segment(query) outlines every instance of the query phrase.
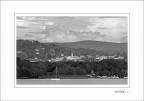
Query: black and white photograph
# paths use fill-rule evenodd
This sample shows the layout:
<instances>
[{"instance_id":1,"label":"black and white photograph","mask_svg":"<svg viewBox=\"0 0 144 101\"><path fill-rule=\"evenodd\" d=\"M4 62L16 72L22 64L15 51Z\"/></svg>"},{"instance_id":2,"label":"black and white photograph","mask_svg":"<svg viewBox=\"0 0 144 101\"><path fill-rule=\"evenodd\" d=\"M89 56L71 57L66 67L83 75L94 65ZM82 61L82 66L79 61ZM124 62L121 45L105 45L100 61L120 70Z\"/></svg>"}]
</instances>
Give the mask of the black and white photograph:
<instances>
[{"instance_id":1,"label":"black and white photograph","mask_svg":"<svg viewBox=\"0 0 144 101\"><path fill-rule=\"evenodd\" d=\"M128 85L128 50L128 20L128 16L121 16L120 14L114 15L93 15L89 16L83 15L60 15L56 15L51 16L46 14L42 16L38 15L29 16L29 14L24 15L15 15L16 47L16 81L17 85Z\"/></svg>"},{"instance_id":2,"label":"black and white photograph","mask_svg":"<svg viewBox=\"0 0 144 101\"><path fill-rule=\"evenodd\" d=\"M144 99L144 77L144 21L144 0L2 0L0 13L1 17L0 26L0 46L1 50L0 55L1 58L0 63L0 101L143 101Z\"/></svg>"}]
</instances>

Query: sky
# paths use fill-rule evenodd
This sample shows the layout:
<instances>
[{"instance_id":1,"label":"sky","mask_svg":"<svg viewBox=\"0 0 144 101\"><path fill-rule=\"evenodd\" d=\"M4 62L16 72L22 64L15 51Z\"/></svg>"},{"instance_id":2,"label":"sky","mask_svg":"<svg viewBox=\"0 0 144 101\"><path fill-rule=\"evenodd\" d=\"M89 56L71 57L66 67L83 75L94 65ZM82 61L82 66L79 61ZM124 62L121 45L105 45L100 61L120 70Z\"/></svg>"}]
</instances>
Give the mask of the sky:
<instances>
[{"instance_id":1,"label":"sky","mask_svg":"<svg viewBox=\"0 0 144 101\"><path fill-rule=\"evenodd\" d=\"M126 16L18 16L16 17L16 21L17 39L18 39L39 40L37 41L44 42L62 42L60 43L67 42L72 42L88 40L99 41L112 42L119 43L123 43L127 42L128 32L128 25L127 20L128 20Z\"/></svg>"}]
</instances>

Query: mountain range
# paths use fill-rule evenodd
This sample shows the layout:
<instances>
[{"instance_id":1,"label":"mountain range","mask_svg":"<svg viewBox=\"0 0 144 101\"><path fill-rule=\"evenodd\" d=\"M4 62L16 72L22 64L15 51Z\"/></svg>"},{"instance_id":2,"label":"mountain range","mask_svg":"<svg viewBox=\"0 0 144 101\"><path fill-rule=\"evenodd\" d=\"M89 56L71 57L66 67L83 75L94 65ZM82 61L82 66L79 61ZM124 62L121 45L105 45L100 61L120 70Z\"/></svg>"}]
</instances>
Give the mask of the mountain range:
<instances>
[{"instance_id":1,"label":"mountain range","mask_svg":"<svg viewBox=\"0 0 144 101\"><path fill-rule=\"evenodd\" d=\"M115 55L126 56L127 52L127 43L116 43L106 42L94 41L88 40L76 42L62 43L42 43L38 41L32 40L17 40L17 56L23 57L27 58L26 57L32 58L37 57L42 59L46 58L46 53L50 58L54 53L56 57L60 56L61 54L65 54L66 56L71 55L72 52L73 54L78 56L81 55L91 55L95 56L96 54L103 55Z\"/></svg>"},{"instance_id":2,"label":"mountain range","mask_svg":"<svg viewBox=\"0 0 144 101\"><path fill-rule=\"evenodd\" d=\"M63 47L75 48L76 49L80 48L89 49L101 51L109 53L119 53L117 52L122 53L127 53L127 43L118 43L106 42L96 41L87 40L83 41L74 42L64 43L54 43L56 44Z\"/></svg>"}]
</instances>

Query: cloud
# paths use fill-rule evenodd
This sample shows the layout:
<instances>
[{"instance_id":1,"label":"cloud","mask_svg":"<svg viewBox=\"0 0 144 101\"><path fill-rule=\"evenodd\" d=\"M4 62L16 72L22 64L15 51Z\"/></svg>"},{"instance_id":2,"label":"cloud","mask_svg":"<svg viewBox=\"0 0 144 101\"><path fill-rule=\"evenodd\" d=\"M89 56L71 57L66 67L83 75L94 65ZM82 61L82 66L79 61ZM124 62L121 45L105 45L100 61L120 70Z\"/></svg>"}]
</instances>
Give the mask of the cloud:
<instances>
[{"instance_id":1,"label":"cloud","mask_svg":"<svg viewBox=\"0 0 144 101\"><path fill-rule=\"evenodd\" d=\"M40 34L28 33L30 34L25 34L23 35L23 39L29 39L41 41L41 39L42 39L46 36L44 34ZM19 38L20 38L20 37L19 36Z\"/></svg>"},{"instance_id":2,"label":"cloud","mask_svg":"<svg viewBox=\"0 0 144 101\"><path fill-rule=\"evenodd\" d=\"M75 18L73 17L61 16L59 17L54 17L57 19L66 19L64 20L69 19L71 20Z\"/></svg>"},{"instance_id":3,"label":"cloud","mask_svg":"<svg viewBox=\"0 0 144 101\"><path fill-rule=\"evenodd\" d=\"M19 26L28 27L29 25L27 21L23 20L17 20L16 25Z\"/></svg>"},{"instance_id":4,"label":"cloud","mask_svg":"<svg viewBox=\"0 0 144 101\"><path fill-rule=\"evenodd\" d=\"M97 18L102 19L108 19L113 18L111 19L118 18L128 18L125 16L102 16Z\"/></svg>"},{"instance_id":5,"label":"cloud","mask_svg":"<svg viewBox=\"0 0 144 101\"><path fill-rule=\"evenodd\" d=\"M46 25L54 25L54 22L45 22Z\"/></svg>"},{"instance_id":6,"label":"cloud","mask_svg":"<svg viewBox=\"0 0 144 101\"><path fill-rule=\"evenodd\" d=\"M24 18L20 16L17 16L16 19L19 20L23 20Z\"/></svg>"},{"instance_id":7,"label":"cloud","mask_svg":"<svg viewBox=\"0 0 144 101\"><path fill-rule=\"evenodd\" d=\"M128 40L128 36L122 36L120 39L122 43L125 42L129 41Z\"/></svg>"},{"instance_id":8,"label":"cloud","mask_svg":"<svg viewBox=\"0 0 144 101\"><path fill-rule=\"evenodd\" d=\"M127 17L121 16L21 16L17 17L17 36L20 37L26 38L30 37L31 40L32 38L38 40L45 42L70 42L86 40L106 41L113 42L127 42L127 33L128 26L127 21ZM42 37L40 36L41 34L42 36Z\"/></svg>"},{"instance_id":9,"label":"cloud","mask_svg":"<svg viewBox=\"0 0 144 101\"><path fill-rule=\"evenodd\" d=\"M100 17L96 19L93 19L93 23L95 24L94 26L92 25L88 26L87 29L93 31L93 32L97 31L100 32L101 35L105 37L100 37L99 39L107 41L116 42L121 42L121 39L120 39L123 35L124 32L127 36L127 26L128 28L127 24L128 26L127 22L127 18L125 17Z\"/></svg>"},{"instance_id":10,"label":"cloud","mask_svg":"<svg viewBox=\"0 0 144 101\"><path fill-rule=\"evenodd\" d=\"M97 27L97 29L107 29L109 28L103 27Z\"/></svg>"},{"instance_id":11,"label":"cloud","mask_svg":"<svg viewBox=\"0 0 144 101\"><path fill-rule=\"evenodd\" d=\"M77 37L73 35L62 33L61 34L57 34L54 36L49 35L49 37L44 38L40 41L45 42L72 42L77 41Z\"/></svg>"},{"instance_id":12,"label":"cloud","mask_svg":"<svg viewBox=\"0 0 144 101\"><path fill-rule=\"evenodd\" d=\"M26 29L30 27L18 26L17 25L17 29Z\"/></svg>"}]
</instances>

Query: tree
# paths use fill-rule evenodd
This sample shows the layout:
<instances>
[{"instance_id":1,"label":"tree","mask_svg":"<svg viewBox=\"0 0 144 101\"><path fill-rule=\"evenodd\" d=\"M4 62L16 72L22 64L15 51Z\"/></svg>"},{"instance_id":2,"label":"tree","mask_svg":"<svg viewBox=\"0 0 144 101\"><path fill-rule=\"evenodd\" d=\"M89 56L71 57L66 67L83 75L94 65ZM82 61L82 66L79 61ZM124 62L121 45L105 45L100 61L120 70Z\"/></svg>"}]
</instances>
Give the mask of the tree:
<instances>
[{"instance_id":1,"label":"tree","mask_svg":"<svg viewBox=\"0 0 144 101\"><path fill-rule=\"evenodd\" d=\"M69 75L69 71L68 68L64 67L63 69L62 67L62 71L64 75Z\"/></svg>"},{"instance_id":2,"label":"tree","mask_svg":"<svg viewBox=\"0 0 144 101\"><path fill-rule=\"evenodd\" d=\"M21 61L24 67L25 66L28 70L30 68L31 64L29 60L23 60Z\"/></svg>"},{"instance_id":3,"label":"tree","mask_svg":"<svg viewBox=\"0 0 144 101\"><path fill-rule=\"evenodd\" d=\"M127 71L122 69L119 73L118 76L119 78L123 78L127 76Z\"/></svg>"},{"instance_id":4,"label":"tree","mask_svg":"<svg viewBox=\"0 0 144 101\"><path fill-rule=\"evenodd\" d=\"M17 59L17 74L18 72L17 76L20 77L29 77L29 69L31 64L29 60L21 60L18 56Z\"/></svg>"},{"instance_id":5,"label":"tree","mask_svg":"<svg viewBox=\"0 0 144 101\"><path fill-rule=\"evenodd\" d=\"M80 69L82 68L78 67L74 70L76 70L76 74L79 75L86 75L86 70L84 69Z\"/></svg>"},{"instance_id":6,"label":"tree","mask_svg":"<svg viewBox=\"0 0 144 101\"><path fill-rule=\"evenodd\" d=\"M103 67L100 65L98 65L95 72L102 72Z\"/></svg>"},{"instance_id":7,"label":"tree","mask_svg":"<svg viewBox=\"0 0 144 101\"><path fill-rule=\"evenodd\" d=\"M30 77L33 78L38 78L38 67L37 69L35 64L32 64L29 70L30 74Z\"/></svg>"},{"instance_id":8,"label":"tree","mask_svg":"<svg viewBox=\"0 0 144 101\"><path fill-rule=\"evenodd\" d=\"M59 67L58 69L59 75L65 75L65 67Z\"/></svg>"},{"instance_id":9,"label":"tree","mask_svg":"<svg viewBox=\"0 0 144 101\"><path fill-rule=\"evenodd\" d=\"M27 67L23 66L21 69L20 76L23 77L29 77L29 69Z\"/></svg>"},{"instance_id":10,"label":"tree","mask_svg":"<svg viewBox=\"0 0 144 101\"><path fill-rule=\"evenodd\" d=\"M68 71L69 73L67 74L71 75L75 75L76 73L75 68L73 67L68 67Z\"/></svg>"},{"instance_id":11,"label":"tree","mask_svg":"<svg viewBox=\"0 0 144 101\"><path fill-rule=\"evenodd\" d=\"M117 76L119 72L119 69L118 68L114 68L113 66L112 71L111 77L112 76L116 75Z\"/></svg>"},{"instance_id":12,"label":"tree","mask_svg":"<svg viewBox=\"0 0 144 101\"><path fill-rule=\"evenodd\" d=\"M20 67L17 66L17 78L21 77L20 76Z\"/></svg>"},{"instance_id":13,"label":"tree","mask_svg":"<svg viewBox=\"0 0 144 101\"><path fill-rule=\"evenodd\" d=\"M110 76L110 72L107 70L103 70L102 73L103 76Z\"/></svg>"},{"instance_id":14,"label":"tree","mask_svg":"<svg viewBox=\"0 0 144 101\"><path fill-rule=\"evenodd\" d=\"M90 74L91 70L90 64L86 63L86 68L85 69L88 74L89 72Z\"/></svg>"},{"instance_id":15,"label":"tree","mask_svg":"<svg viewBox=\"0 0 144 101\"><path fill-rule=\"evenodd\" d=\"M95 72L95 77L101 76L100 75L100 73L99 72Z\"/></svg>"},{"instance_id":16,"label":"tree","mask_svg":"<svg viewBox=\"0 0 144 101\"><path fill-rule=\"evenodd\" d=\"M41 76L46 75L47 70L45 65L42 63L38 63L36 66L36 67L38 70L38 76Z\"/></svg>"},{"instance_id":17,"label":"tree","mask_svg":"<svg viewBox=\"0 0 144 101\"><path fill-rule=\"evenodd\" d=\"M22 61L18 56L17 58L17 66L21 68L23 66Z\"/></svg>"},{"instance_id":18,"label":"tree","mask_svg":"<svg viewBox=\"0 0 144 101\"><path fill-rule=\"evenodd\" d=\"M108 66L107 69L110 73L110 76L114 75L114 71L113 68L115 67L111 66Z\"/></svg>"}]
</instances>

